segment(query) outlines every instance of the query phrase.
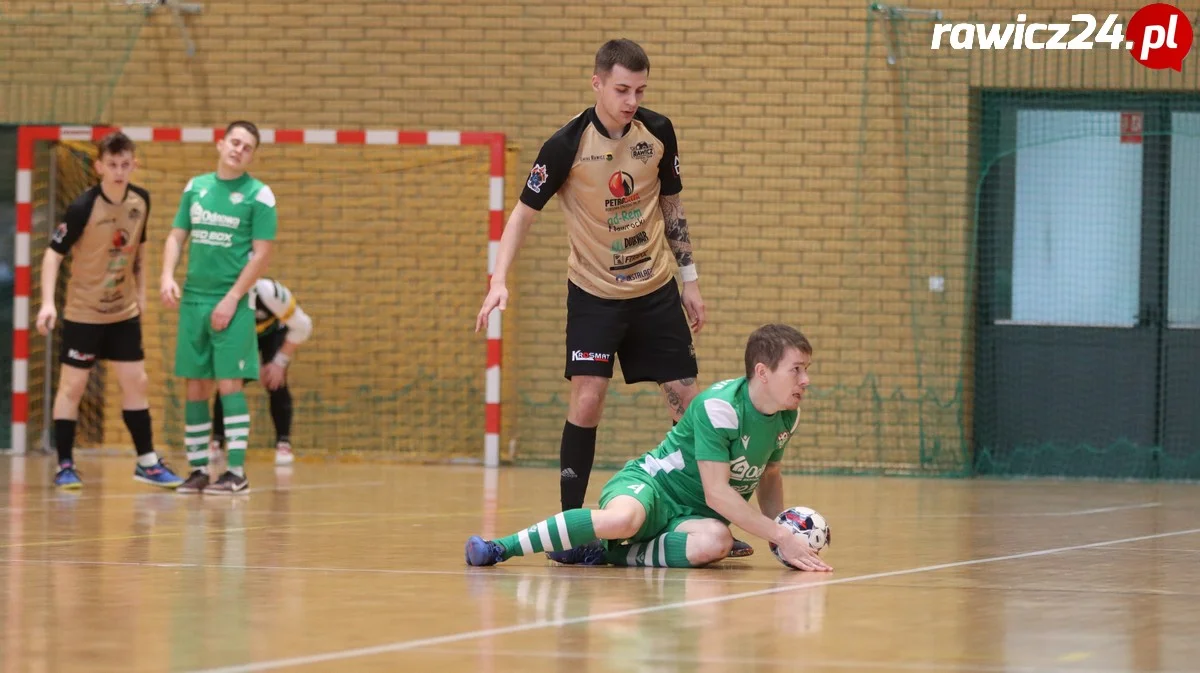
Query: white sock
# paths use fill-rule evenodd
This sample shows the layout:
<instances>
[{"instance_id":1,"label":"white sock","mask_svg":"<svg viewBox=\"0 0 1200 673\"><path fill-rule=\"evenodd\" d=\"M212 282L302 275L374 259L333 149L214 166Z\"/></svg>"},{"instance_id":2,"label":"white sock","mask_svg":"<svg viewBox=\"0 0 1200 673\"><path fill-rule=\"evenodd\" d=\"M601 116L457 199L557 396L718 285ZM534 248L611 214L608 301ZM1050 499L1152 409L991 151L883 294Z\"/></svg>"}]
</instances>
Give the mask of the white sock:
<instances>
[{"instance_id":1,"label":"white sock","mask_svg":"<svg viewBox=\"0 0 1200 673\"><path fill-rule=\"evenodd\" d=\"M160 461L155 451L152 451L148 453L137 457L137 464L143 467L151 467L155 465Z\"/></svg>"},{"instance_id":2,"label":"white sock","mask_svg":"<svg viewBox=\"0 0 1200 673\"><path fill-rule=\"evenodd\" d=\"M229 467L228 470L239 477L244 477L245 475L244 467L241 466L237 467Z\"/></svg>"}]
</instances>

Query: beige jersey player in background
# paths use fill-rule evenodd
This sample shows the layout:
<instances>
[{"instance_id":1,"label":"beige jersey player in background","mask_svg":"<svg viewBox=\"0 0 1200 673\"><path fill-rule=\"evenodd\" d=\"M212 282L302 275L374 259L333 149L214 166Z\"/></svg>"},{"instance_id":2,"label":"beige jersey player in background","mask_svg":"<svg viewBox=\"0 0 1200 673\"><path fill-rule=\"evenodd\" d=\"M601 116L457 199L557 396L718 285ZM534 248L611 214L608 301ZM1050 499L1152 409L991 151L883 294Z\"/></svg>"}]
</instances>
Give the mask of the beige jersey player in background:
<instances>
[{"instance_id":1,"label":"beige jersey player in background","mask_svg":"<svg viewBox=\"0 0 1200 673\"><path fill-rule=\"evenodd\" d=\"M53 427L59 467L54 483L61 488L77 489L83 486L73 458L74 440L79 406L93 365L99 359L111 360L122 394L124 421L131 434L138 456L134 480L174 489L183 481L158 458L153 446L140 318L145 302L144 246L150 209L150 194L129 181L136 167L135 144L120 131L101 139L94 167L102 182L84 192L71 204L52 235L41 266L42 304L35 323L40 334L48 337L56 323L55 293L60 265L70 252L69 277L62 324L61 372L53 409Z\"/></svg>"}]
</instances>

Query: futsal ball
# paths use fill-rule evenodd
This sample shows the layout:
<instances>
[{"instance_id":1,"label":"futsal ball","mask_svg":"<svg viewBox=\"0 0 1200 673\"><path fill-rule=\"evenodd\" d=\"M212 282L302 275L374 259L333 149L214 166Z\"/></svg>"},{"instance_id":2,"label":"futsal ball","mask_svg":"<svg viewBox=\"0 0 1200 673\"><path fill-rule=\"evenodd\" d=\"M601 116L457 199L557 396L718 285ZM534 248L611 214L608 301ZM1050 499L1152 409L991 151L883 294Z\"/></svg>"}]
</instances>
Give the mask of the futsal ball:
<instances>
[{"instance_id":1,"label":"futsal ball","mask_svg":"<svg viewBox=\"0 0 1200 673\"><path fill-rule=\"evenodd\" d=\"M821 514L808 507L791 507L776 516L775 522L788 526L793 529L794 534L804 536L813 552L818 553L830 544L830 531L827 523ZM778 560L786 566L794 568L791 564L784 560L777 545L772 542L769 547Z\"/></svg>"}]
</instances>

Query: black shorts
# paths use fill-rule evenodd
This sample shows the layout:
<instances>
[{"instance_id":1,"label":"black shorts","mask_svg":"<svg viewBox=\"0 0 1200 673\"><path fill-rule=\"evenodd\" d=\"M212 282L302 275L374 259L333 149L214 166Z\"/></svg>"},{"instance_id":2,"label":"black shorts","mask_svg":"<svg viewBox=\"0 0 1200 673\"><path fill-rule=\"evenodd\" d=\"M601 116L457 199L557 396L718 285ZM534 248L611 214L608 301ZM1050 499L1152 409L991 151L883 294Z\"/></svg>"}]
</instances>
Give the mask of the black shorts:
<instances>
[{"instance_id":1,"label":"black shorts","mask_svg":"<svg viewBox=\"0 0 1200 673\"><path fill-rule=\"evenodd\" d=\"M613 377L615 359L619 358L626 384L651 381L660 384L697 376L698 370L692 338L676 283L672 280L648 295L631 299L607 299L594 296L568 281L566 334L566 359L565 376L569 379L576 375Z\"/></svg>"},{"instance_id":2,"label":"black shorts","mask_svg":"<svg viewBox=\"0 0 1200 673\"><path fill-rule=\"evenodd\" d=\"M90 369L98 359L120 362L135 362L144 360L144 355L140 317L134 317L120 322L105 324L79 323L66 320L62 320L60 362L64 364L83 369Z\"/></svg>"},{"instance_id":3,"label":"black shorts","mask_svg":"<svg viewBox=\"0 0 1200 673\"><path fill-rule=\"evenodd\" d=\"M285 342L287 333L287 329L283 328L258 337L258 346L260 354L260 360L262 364L267 364L272 360L282 347Z\"/></svg>"}]
</instances>

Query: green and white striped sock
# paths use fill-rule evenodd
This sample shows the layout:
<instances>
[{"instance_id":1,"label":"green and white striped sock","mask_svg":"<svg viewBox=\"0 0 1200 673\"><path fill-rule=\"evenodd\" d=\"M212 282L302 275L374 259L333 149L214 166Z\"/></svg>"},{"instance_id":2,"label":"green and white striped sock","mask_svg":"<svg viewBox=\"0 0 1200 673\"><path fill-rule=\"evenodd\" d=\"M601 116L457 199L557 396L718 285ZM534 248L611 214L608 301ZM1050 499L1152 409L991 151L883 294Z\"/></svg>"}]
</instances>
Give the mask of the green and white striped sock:
<instances>
[{"instance_id":1,"label":"green and white striped sock","mask_svg":"<svg viewBox=\"0 0 1200 673\"><path fill-rule=\"evenodd\" d=\"M240 476L244 476L245 453L248 445L248 439L250 431L250 417L244 392L240 391L235 393L221 396L221 400L227 444L229 470Z\"/></svg>"},{"instance_id":2,"label":"green and white striped sock","mask_svg":"<svg viewBox=\"0 0 1200 673\"><path fill-rule=\"evenodd\" d=\"M692 567L686 556L687 533L678 532L668 532L654 539L644 542L617 547L608 552L607 561L612 565L628 567L661 567L684 568Z\"/></svg>"},{"instance_id":3,"label":"green and white striped sock","mask_svg":"<svg viewBox=\"0 0 1200 673\"><path fill-rule=\"evenodd\" d=\"M576 509L563 512L509 536L495 540L505 548L504 559L548 551L562 551L582 546L597 539L595 535L590 509Z\"/></svg>"},{"instance_id":4,"label":"green and white striped sock","mask_svg":"<svg viewBox=\"0 0 1200 673\"><path fill-rule=\"evenodd\" d=\"M208 406L206 400L194 401L188 400L185 405L185 448L189 465L194 469L198 469L206 473L209 460L209 440L212 424Z\"/></svg>"}]
</instances>

